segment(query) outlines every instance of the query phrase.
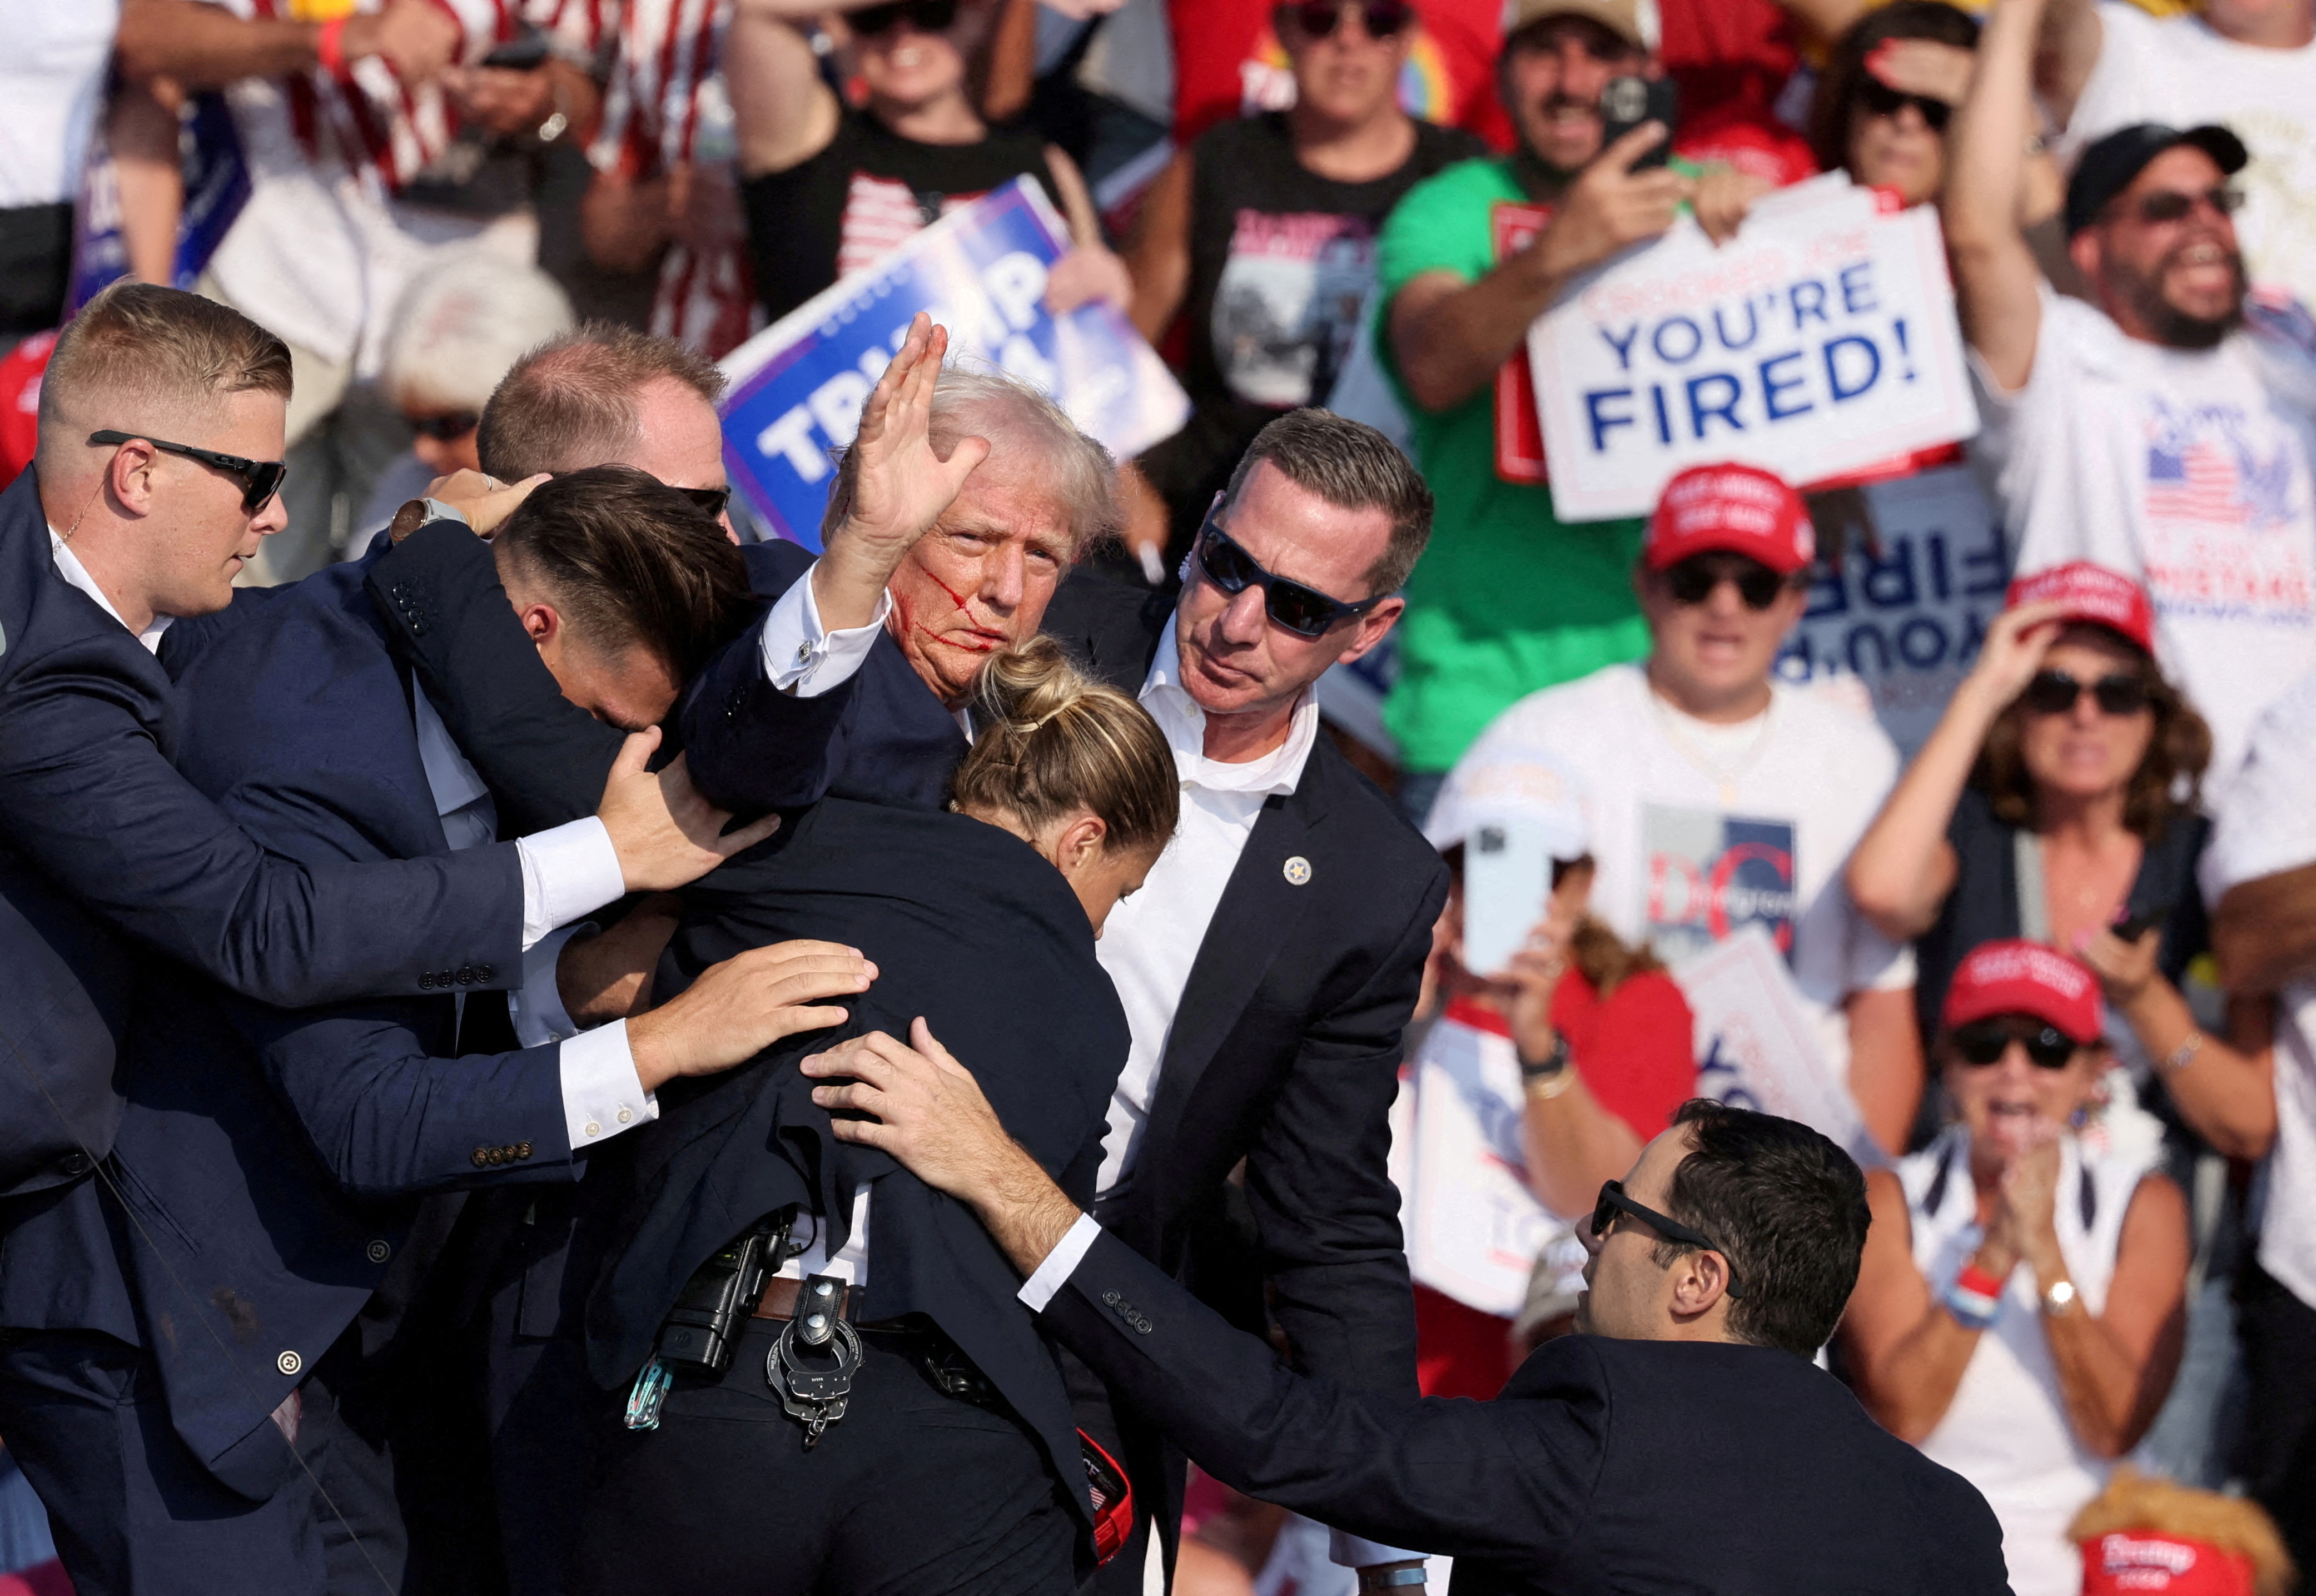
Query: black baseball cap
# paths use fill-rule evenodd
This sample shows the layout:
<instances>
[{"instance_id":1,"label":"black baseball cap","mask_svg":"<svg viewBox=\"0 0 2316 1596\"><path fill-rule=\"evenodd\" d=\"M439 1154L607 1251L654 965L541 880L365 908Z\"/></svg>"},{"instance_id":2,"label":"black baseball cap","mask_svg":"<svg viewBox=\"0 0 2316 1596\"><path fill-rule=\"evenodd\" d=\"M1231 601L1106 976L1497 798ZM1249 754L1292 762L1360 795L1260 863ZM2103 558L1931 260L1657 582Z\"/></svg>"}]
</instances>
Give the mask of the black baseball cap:
<instances>
[{"instance_id":1,"label":"black baseball cap","mask_svg":"<svg viewBox=\"0 0 2316 1596\"><path fill-rule=\"evenodd\" d=\"M2195 147L2209 156L2229 177L2243 170L2249 158L2246 147L2235 134L2220 125L2204 125L2184 131L2151 121L2125 127L2099 138L2084 151L2069 183L2064 209L2065 231L2070 238L2093 223L2109 201L2129 186L2153 158L2180 145Z\"/></svg>"}]
</instances>

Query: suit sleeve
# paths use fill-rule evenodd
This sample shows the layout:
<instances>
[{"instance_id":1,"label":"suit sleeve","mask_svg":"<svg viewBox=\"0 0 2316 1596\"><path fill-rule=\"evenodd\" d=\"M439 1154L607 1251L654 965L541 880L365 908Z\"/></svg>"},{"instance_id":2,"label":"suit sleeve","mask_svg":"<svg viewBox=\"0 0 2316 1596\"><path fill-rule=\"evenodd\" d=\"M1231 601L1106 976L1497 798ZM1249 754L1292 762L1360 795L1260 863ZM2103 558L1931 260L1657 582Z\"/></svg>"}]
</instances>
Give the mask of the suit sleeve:
<instances>
[{"instance_id":1,"label":"suit sleeve","mask_svg":"<svg viewBox=\"0 0 2316 1596\"><path fill-rule=\"evenodd\" d=\"M1287 1369L1262 1341L1236 1330L1118 1239L1100 1234L1041 1316L1048 1331L1100 1376L1113 1393L1152 1419L1207 1472L1238 1490L1379 1541L1458 1556L1516 1562L1525 1576L1547 1574L1585 1521L1612 1413L1597 1358L1581 1336L1550 1344L1528 1368L1523 1397L1488 1403L1359 1391Z\"/></svg>"},{"instance_id":2,"label":"suit sleeve","mask_svg":"<svg viewBox=\"0 0 2316 1596\"><path fill-rule=\"evenodd\" d=\"M149 686L126 676L94 647L62 650L17 673L0 700L0 807L10 846L91 912L242 994L287 1007L432 990L439 976L468 974L472 988L520 985L524 885L515 846L503 843L454 858L302 863L265 851L173 767L155 738L167 706Z\"/></svg>"},{"instance_id":3,"label":"suit sleeve","mask_svg":"<svg viewBox=\"0 0 2316 1596\"><path fill-rule=\"evenodd\" d=\"M1397 1092L1403 1032L1412 1011L1447 884L1443 868L1433 876L1388 952L1358 992L1305 1030L1298 1054L1247 1158L1246 1190L1261 1243L1274 1313L1303 1367L1358 1389L1412 1394L1415 1388L1415 1332L1412 1291L1398 1217L1400 1196L1388 1173L1389 1111Z\"/></svg>"},{"instance_id":4,"label":"suit sleeve","mask_svg":"<svg viewBox=\"0 0 2316 1596\"><path fill-rule=\"evenodd\" d=\"M460 522L440 520L423 526L378 560L366 579L367 591L458 746L472 761L498 806L503 834L527 834L594 814L625 736L565 698L508 602L487 544Z\"/></svg>"},{"instance_id":5,"label":"suit sleeve","mask_svg":"<svg viewBox=\"0 0 2316 1596\"><path fill-rule=\"evenodd\" d=\"M681 727L690 775L700 791L719 806L745 816L808 806L826 794L844 751L846 725L858 689L858 672L815 696L783 692L767 678L763 665L763 631L772 618L768 614L723 649L692 683L682 703Z\"/></svg>"}]
</instances>

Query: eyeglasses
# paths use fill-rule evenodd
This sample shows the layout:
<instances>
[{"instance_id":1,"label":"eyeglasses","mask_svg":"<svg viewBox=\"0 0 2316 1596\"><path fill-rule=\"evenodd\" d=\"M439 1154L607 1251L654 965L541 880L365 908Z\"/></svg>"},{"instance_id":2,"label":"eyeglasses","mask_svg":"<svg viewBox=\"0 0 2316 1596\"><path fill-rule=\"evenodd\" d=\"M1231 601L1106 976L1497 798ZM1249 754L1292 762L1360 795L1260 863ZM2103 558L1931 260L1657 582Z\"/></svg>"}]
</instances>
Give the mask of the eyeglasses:
<instances>
[{"instance_id":1,"label":"eyeglasses","mask_svg":"<svg viewBox=\"0 0 2316 1596\"><path fill-rule=\"evenodd\" d=\"M1706 602L1724 581L1733 582L1746 607L1756 611L1767 611L1794 582L1761 562L1743 556L1697 555L1676 563L1661 574L1675 602L1688 607Z\"/></svg>"},{"instance_id":2,"label":"eyeglasses","mask_svg":"<svg viewBox=\"0 0 2316 1596\"><path fill-rule=\"evenodd\" d=\"M2198 193L2173 191L2160 191L2142 196L2136 206L2136 219L2145 225L2166 225L2179 222L2188 217L2199 205L2207 205L2222 218L2233 216L2246 201L2242 192L2234 188L2220 187Z\"/></svg>"},{"instance_id":3,"label":"eyeglasses","mask_svg":"<svg viewBox=\"0 0 2316 1596\"><path fill-rule=\"evenodd\" d=\"M688 499L711 519L721 519L734 491L729 486L721 487L681 487L674 490Z\"/></svg>"},{"instance_id":4,"label":"eyeglasses","mask_svg":"<svg viewBox=\"0 0 2316 1596\"><path fill-rule=\"evenodd\" d=\"M1300 4L1281 6L1282 13L1292 17L1298 30L1312 39L1328 38L1336 31L1346 11L1359 10L1365 30L1371 38L1382 39L1395 36L1413 20L1412 8L1403 0L1354 0L1349 4L1341 0L1301 0Z\"/></svg>"},{"instance_id":5,"label":"eyeglasses","mask_svg":"<svg viewBox=\"0 0 2316 1596\"><path fill-rule=\"evenodd\" d=\"M2030 710L2042 715L2071 715L2086 690L2092 694L2102 714L2118 718L2134 716L2150 707L2150 686L2142 675L2127 673L2111 673L2087 686L2064 671L2048 670L2036 673L2021 694L2021 700Z\"/></svg>"},{"instance_id":6,"label":"eyeglasses","mask_svg":"<svg viewBox=\"0 0 2316 1596\"><path fill-rule=\"evenodd\" d=\"M914 31L922 33L943 33L957 22L958 0L896 0L893 3L868 6L851 13L845 20L855 36L868 37L888 32L905 20Z\"/></svg>"},{"instance_id":7,"label":"eyeglasses","mask_svg":"<svg viewBox=\"0 0 2316 1596\"><path fill-rule=\"evenodd\" d=\"M1942 133L1946 129L1953 108L1947 103L1927 96L1905 93L1868 76L1860 84L1857 93L1860 105L1872 115L1894 118L1906 105L1912 104L1930 130Z\"/></svg>"},{"instance_id":8,"label":"eyeglasses","mask_svg":"<svg viewBox=\"0 0 2316 1596\"><path fill-rule=\"evenodd\" d=\"M1287 630L1307 638L1317 638L1343 620L1363 615L1390 595L1380 594L1352 603L1344 603L1304 584L1272 575L1227 537L1217 522L1222 507L1218 502L1202 526L1198 548L1198 568L1225 593L1235 596L1252 584L1264 589L1266 612L1270 620Z\"/></svg>"},{"instance_id":9,"label":"eyeglasses","mask_svg":"<svg viewBox=\"0 0 2316 1596\"><path fill-rule=\"evenodd\" d=\"M253 515L263 508L281 488L288 468L284 461L261 461L118 430L104 430L91 433L87 441L92 445L120 445L140 440L160 452L180 455L238 478L244 486L243 509Z\"/></svg>"},{"instance_id":10,"label":"eyeglasses","mask_svg":"<svg viewBox=\"0 0 2316 1596\"><path fill-rule=\"evenodd\" d=\"M1590 1221L1594 1236L1605 1239L1619 1211L1643 1221L1670 1242L1721 1254L1726 1263L1729 1258L1728 1251L1697 1231L1628 1198L1620 1181L1611 1180L1603 1182ZM1732 1298L1743 1297L1742 1288L1732 1264L1726 1290Z\"/></svg>"},{"instance_id":11,"label":"eyeglasses","mask_svg":"<svg viewBox=\"0 0 2316 1596\"><path fill-rule=\"evenodd\" d=\"M2015 1040L2025 1048L2031 1064L2041 1069L2055 1071L2065 1067L2072 1061L2080 1045L2048 1024L2028 1025L1992 1018L1959 1027L1950 1038L1955 1052L1967 1065L1982 1067L1998 1064Z\"/></svg>"},{"instance_id":12,"label":"eyeglasses","mask_svg":"<svg viewBox=\"0 0 2316 1596\"><path fill-rule=\"evenodd\" d=\"M459 411L417 418L407 418L415 433L437 441L454 441L474 432L479 425L479 415L472 411Z\"/></svg>"}]
</instances>

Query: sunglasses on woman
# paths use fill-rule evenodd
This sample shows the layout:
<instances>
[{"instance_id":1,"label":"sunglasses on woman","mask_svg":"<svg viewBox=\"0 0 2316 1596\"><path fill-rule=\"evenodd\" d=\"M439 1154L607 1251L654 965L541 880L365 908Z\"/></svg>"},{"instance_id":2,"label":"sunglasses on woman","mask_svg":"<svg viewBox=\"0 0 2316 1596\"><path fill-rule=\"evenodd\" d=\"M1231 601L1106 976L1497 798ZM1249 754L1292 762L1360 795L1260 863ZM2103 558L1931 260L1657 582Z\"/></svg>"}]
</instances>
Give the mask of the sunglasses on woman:
<instances>
[{"instance_id":1,"label":"sunglasses on woman","mask_svg":"<svg viewBox=\"0 0 2316 1596\"><path fill-rule=\"evenodd\" d=\"M920 33L943 33L956 22L958 8L958 0L897 0L894 3L873 5L851 12L846 20L852 34L864 38L886 33L905 21Z\"/></svg>"},{"instance_id":2,"label":"sunglasses on woman","mask_svg":"<svg viewBox=\"0 0 2316 1596\"><path fill-rule=\"evenodd\" d=\"M1757 612L1768 610L1790 585L1790 580L1759 561L1741 556L1700 555L1678 562L1662 572L1663 578L1674 601L1684 607L1705 603L1724 581L1733 582L1745 606Z\"/></svg>"},{"instance_id":3,"label":"sunglasses on woman","mask_svg":"<svg viewBox=\"0 0 2316 1596\"><path fill-rule=\"evenodd\" d=\"M2031 1064L2039 1068L2054 1071L2066 1067L2073 1059L2079 1045L2050 1025L2033 1026L1991 1020L1973 1023L1957 1029L1951 1038L1954 1049L1966 1065L1982 1067L2000 1063L2014 1040L2024 1047Z\"/></svg>"},{"instance_id":4,"label":"sunglasses on woman","mask_svg":"<svg viewBox=\"0 0 2316 1596\"><path fill-rule=\"evenodd\" d=\"M1863 80L1857 91L1859 104L1871 114L1884 117L1895 117L1906 105L1912 105L1930 129L1940 134L1946 131L1953 109L1947 103L1927 96L1903 92L1869 76Z\"/></svg>"},{"instance_id":5,"label":"sunglasses on woman","mask_svg":"<svg viewBox=\"0 0 2316 1596\"><path fill-rule=\"evenodd\" d=\"M1356 9L1361 13L1363 26L1369 36L1379 39L1395 36L1413 20L1412 8L1403 0L1354 0L1354 4L1343 4L1339 0L1305 0L1301 3L1282 7L1303 33L1316 40L1332 36L1340 25L1343 13Z\"/></svg>"},{"instance_id":6,"label":"sunglasses on woman","mask_svg":"<svg viewBox=\"0 0 2316 1596\"><path fill-rule=\"evenodd\" d=\"M2150 689L2143 676L2130 673L2110 673L2088 685L2064 671L2048 670L2036 673L2020 696L2028 709L2042 715L2071 715L2086 690L2092 694L2102 714L2120 718L2135 715L2149 708Z\"/></svg>"},{"instance_id":7,"label":"sunglasses on woman","mask_svg":"<svg viewBox=\"0 0 2316 1596\"><path fill-rule=\"evenodd\" d=\"M244 488L242 504L245 512L253 514L263 509L278 492L286 476L287 467L284 461L261 461L118 430L104 430L92 433L87 441L93 445L119 445L139 440L158 451L184 457L239 479Z\"/></svg>"},{"instance_id":8,"label":"sunglasses on woman","mask_svg":"<svg viewBox=\"0 0 2316 1596\"><path fill-rule=\"evenodd\" d=\"M1252 584L1263 589L1267 616L1284 629L1307 638L1318 638L1341 621L1364 615L1390 594L1380 594L1352 603L1344 603L1304 584L1273 575L1226 536L1217 521L1221 508L1218 503L1202 526L1197 548L1199 570L1226 594L1235 596Z\"/></svg>"},{"instance_id":9,"label":"sunglasses on woman","mask_svg":"<svg viewBox=\"0 0 2316 1596\"><path fill-rule=\"evenodd\" d=\"M1611 1180L1603 1182L1590 1222L1594 1235L1605 1239L1619 1211L1643 1221L1667 1241L1721 1254L1727 1263L1728 1251L1697 1231L1628 1198L1620 1181ZM1732 1298L1744 1295L1733 1266L1729 1268L1727 1292Z\"/></svg>"}]
</instances>

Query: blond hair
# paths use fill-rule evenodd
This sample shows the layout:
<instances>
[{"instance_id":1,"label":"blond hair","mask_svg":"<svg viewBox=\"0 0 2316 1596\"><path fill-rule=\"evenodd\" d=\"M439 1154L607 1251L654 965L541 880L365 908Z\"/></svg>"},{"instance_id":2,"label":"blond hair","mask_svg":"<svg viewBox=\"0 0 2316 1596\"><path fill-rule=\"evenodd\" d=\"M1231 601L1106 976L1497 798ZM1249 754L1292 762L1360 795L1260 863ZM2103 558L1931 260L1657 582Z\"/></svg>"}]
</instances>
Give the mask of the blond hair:
<instances>
[{"instance_id":1,"label":"blond hair","mask_svg":"<svg viewBox=\"0 0 2316 1596\"><path fill-rule=\"evenodd\" d=\"M78 452L92 430L111 429L157 435L173 441L200 442L200 434L223 421L227 399L236 393L257 391L288 400L291 388L290 358L282 341L227 306L196 295L154 284L123 281L102 291L63 329L53 348L40 388L37 465L46 473L59 470L67 451Z\"/></svg>"},{"instance_id":2,"label":"blond hair","mask_svg":"<svg viewBox=\"0 0 2316 1596\"><path fill-rule=\"evenodd\" d=\"M952 805L962 811L1006 816L1035 837L1082 810L1092 812L1107 826L1106 848L1129 851L1161 846L1173 833L1178 813L1178 777L1171 751L1154 722L1133 698L1089 678L1072 665L1053 638L1039 637L993 655L984 667L971 703L975 739L952 781Z\"/></svg>"}]
</instances>

